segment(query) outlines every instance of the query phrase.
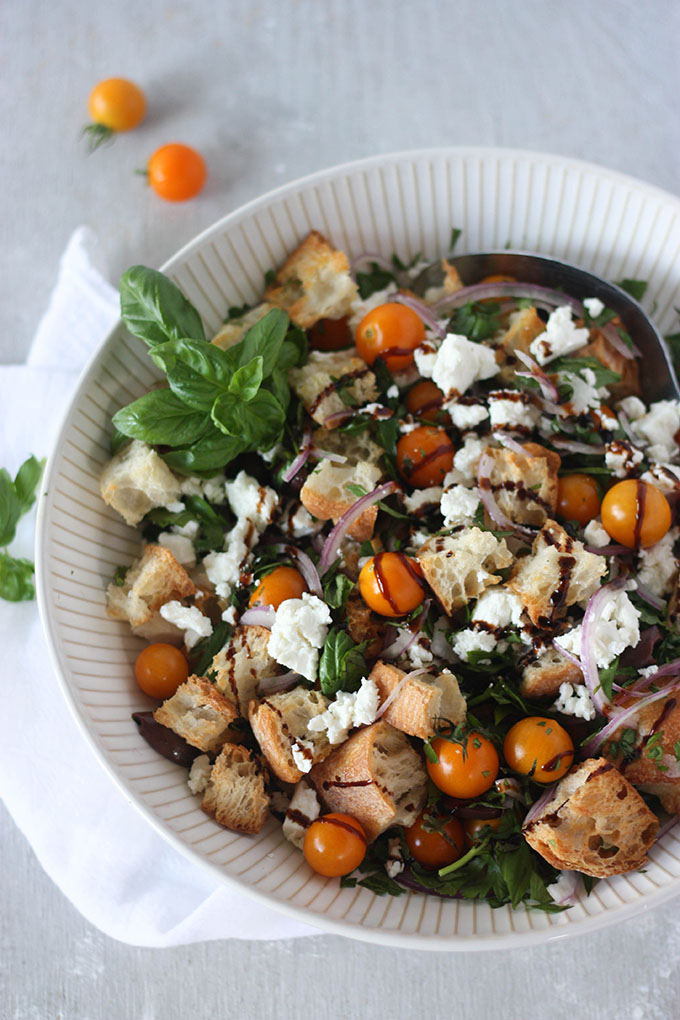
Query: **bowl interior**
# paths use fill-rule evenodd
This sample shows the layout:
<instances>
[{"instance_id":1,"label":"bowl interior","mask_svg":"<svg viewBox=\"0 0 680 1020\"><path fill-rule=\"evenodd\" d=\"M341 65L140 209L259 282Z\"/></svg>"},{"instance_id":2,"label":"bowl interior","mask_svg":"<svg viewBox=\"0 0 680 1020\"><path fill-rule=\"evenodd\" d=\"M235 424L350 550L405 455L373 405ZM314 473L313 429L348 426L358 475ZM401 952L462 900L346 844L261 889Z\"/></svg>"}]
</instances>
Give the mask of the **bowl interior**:
<instances>
[{"instance_id":1,"label":"bowl interior","mask_svg":"<svg viewBox=\"0 0 680 1020\"><path fill-rule=\"evenodd\" d=\"M273 819L256 838L229 833L204 815L186 785L186 772L161 758L142 741L129 715L151 706L132 681L132 664L142 644L125 625L105 618L104 591L116 567L138 556L139 538L98 496L98 477L107 458L111 416L120 406L141 395L157 376L144 347L118 326L85 372L66 418L44 482L37 550L39 603L52 654L65 693L84 732L113 778L163 836L193 861L211 868L215 879L238 884L245 892L318 927L370 940L422 949L512 947L608 924L680 891L680 836L669 833L653 851L647 870L598 883L593 893L562 914L547 914L406 894L400 898L379 897L364 889L340 889L337 882L314 875ZM419 252L431 258L447 254L452 226L462 229L457 252L512 247L555 255L586 267L606 280L632 277L650 280L645 300L662 332L674 330L680 291L680 202L644 184L587 164L532 153L485 149L448 149L381 157L323 172L267 195L223 219L186 247L164 267L202 314L208 333L217 331L230 306L255 302L263 291L265 271L278 265L310 229L318 229L353 258L368 252L409 258Z\"/></svg>"}]
</instances>

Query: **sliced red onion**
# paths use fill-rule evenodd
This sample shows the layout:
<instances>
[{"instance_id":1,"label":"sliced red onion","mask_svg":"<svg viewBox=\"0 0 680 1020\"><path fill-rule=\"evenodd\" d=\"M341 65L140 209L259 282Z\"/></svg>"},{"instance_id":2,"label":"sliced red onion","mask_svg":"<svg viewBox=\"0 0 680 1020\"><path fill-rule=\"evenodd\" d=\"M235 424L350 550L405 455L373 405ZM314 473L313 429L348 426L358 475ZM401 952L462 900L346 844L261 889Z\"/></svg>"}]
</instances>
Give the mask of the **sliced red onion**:
<instances>
[{"instance_id":1,"label":"sliced red onion","mask_svg":"<svg viewBox=\"0 0 680 1020\"><path fill-rule=\"evenodd\" d=\"M601 686L596 658L596 636L597 626L605 606L613 594L623 589L628 582L624 579L619 579L613 582L603 586L591 597L587 605L582 623L581 644L581 666L585 683L589 691L595 709L601 714L610 703Z\"/></svg>"},{"instance_id":2,"label":"sliced red onion","mask_svg":"<svg viewBox=\"0 0 680 1020\"><path fill-rule=\"evenodd\" d=\"M311 444L311 429L306 429L303 435L300 450L298 454L289 467L281 476L284 482L289 483L304 465L310 454Z\"/></svg>"},{"instance_id":3,"label":"sliced red onion","mask_svg":"<svg viewBox=\"0 0 680 1020\"><path fill-rule=\"evenodd\" d=\"M680 682L668 686L662 690L648 696L625 709L612 715L606 725L582 747L583 754L587 757L593 757L605 741L621 726L644 708L653 703L666 697L670 694L680 689Z\"/></svg>"},{"instance_id":4,"label":"sliced red onion","mask_svg":"<svg viewBox=\"0 0 680 1020\"><path fill-rule=\"evenodd\" d=\"M630 348L621 338L618 334L617 328L609 324L602 327L597 327L602 333L608 341L622 356L628 360L634 360L635 357L642 357L641 352L633 342Z\"/></svg>"},{"instance_id":5,"label":"sliced red onion","mask_svg":"<svg viewBox=\"0 0 680 1020\"><path fill-rule=\"evenodd\" d=\"M625 412L619 409L617 412L618 421L626 435L627 439L634 445L638 444L640 440L634 433L630 422Z\"/></svg>"},{"instance_id":6,"label":"sliced red onion","mask_svg":"<svg viewBox=\"0 0 680 1020\"><path fill-rule=\"evenodd\" d=\"M537 801L532 805L524 819L523 823L523 827L531 823L534 819L540 815L543 810L552 799L555 793L558 784L556 783L549 786Z\"/></svg>"},{"instance_id":7,"label":"sliced red onion","mask_svg":"<svg viewBox=\"0 0 680 1020\"><path fill-rule=\"evenodd\" d=\"M525 537L535 538L536 532L514 522L500 510L490 485L490 476L494 461L490 454L484 453L480 458L478 469L478 488L480 499L492 519L501 528L505 530L511 530ZM485 487L485 482L489 483L489 487Z\"/></svg>"},{"instance_id":8,"label":"sliced red onion","mask_svg":"<svg viewBox=\"0 0 680 1020\"><path fill-rule=\"evenodd\" d=\"M341 543L349 527L366 509L387 496L400 490L399 485L392 480L379 486L371 492L361 497L340 518L328 537L323 547L318 566L318 572L321 578L334 562Z\"/></svg>"},{"instance_id":9,"label":"sliced red onion","mask_svg":"<svg viewBox=\"0 0 680 1020\"><path fill-rule=\"evenodd\" d=\"M408 307L418 315L426 326L427 326L443 340L446 335L446 331L433 314L429 307L417 299L402 293L398 293L393 297L394 302L402 304Z\"/></svg>"},{"instance_id":10,"label":"sliced red onion","mask_svg":"<svg viewBox=\"0 0 680 1020\"><path fill-rule=\"evenodd\" d=\"M657 842L663 838L680 820L680 816L676 815L670 817L659 830L657 837Z\"/></svg>"},{"instance_id":11,"label":"sliced red onion","mask_svg":"<svg viewBox=\"0 0 680 1020\"><path fill-rule=\"evenodd\" d=\"M275 621L276 611L272 606L264 605L262 606L255 606L248 609L243 613L239 620L239 625L260 625L270 630Z\"/></svg>"},{"instance_id":12,"label":"sliced red onion","mask_svg":"<svg viewBox=\"0 0 680 1020\"><path fill-rule=\"evenodd\" d=\"M423 608L417 619L417 623L414 631L404 627L402 632L396 640L383 650L382 656L392 661L396 659L410 648L421 632L426 619L428 615L431 604L431 599L426 599L423 603Z\"/></svg>"},{"instance_id":13,"label":"sliced red onion","mask_svg":"<svg viewBox=\"0 0 680 1020\"><path fill-rule=\"evenodd\" d=\"M559 644L558 640L553 640L552 643L556 650L580 670L582 671L582 664L579 658L568 651Z\"/></svg>"},{"instance_id":14,"label":"sliced red onion","mask_svg":"<svg viewBox=\"0 0 680 1020\"><path fill-rule=\"evenodd\" d=\"M662 612L666 607L666 602L649 590L646 586L642 584L636 578L637 593L641 598L655 609Z\"/></svg>"},{"instance_id":15,"label":"sliced red onion","mask_svg":"<svg viewBox=\"0 0 680 1020\"><path fill-rule=\"evenodd\" d=\"M619 556L633 553L629 547L617 544L610 544L610 545L599 547L588 545L584 546L585 550L596 555L609 556Z\"/></svg>"},{"instance_id":16,"label":"sliced red onion","mask_svg":"<svg viewBox=\"0 0 680 1020\"><path fill-rule=\"evenodd\" d=\"M314 459L324 459L330 461L331 463L344 464L346 463L348 458L344 455L332 452L312 445L309 451L309 455Z\"/></svg>"},{"instance_id":17,"label":"sliced red onion","mask_svg":"<svg viewBox=\"0 0 680 1020\"><path fill-rule=\"evenodd\" d=\"M538 384L544 397L549 401L558 402L559 398L559 392L556 386L546 373L536 361L524 352L518 349L513 352L516 357L530 370L529 373L514 373L523 378L534 378Z\"/></svg>"},{"instance_id":18,"label":"sliced red onion","mask_svg":"<svg viewBox=\"0 0 680 1020\"><path fill-rule=\"evenodd\" d=\"M559 899L554 899L554 902L559 905L563 905L576 902L577 892L581 876L579 872L575 871L562 871L559 880L563 887Z\"/></svg>"},{"instance_id":19,"label":"sliced red onion","mask_svg":"<svg viewBox=\"0 0 680 1020\"><path fill-rule=\"evenodd\" d=\"M470 302L474 302L486 299L514 297L538 302L552 309L558 306L569 305L577 315L583 316L584 310L583 305L577 300L561 292L536 285L517 282L493 282L471 285L443 298L432 307L436 313L443 309L454 309Z\"/></svg>"},{"instance_id":20,"label":"sliced red onion","mask_svg":"<svg viewBox=\"0 0 680 1020\"><path fill-rule=\"evenodd\" d=\"M288 556L295 561L310 591L322 599L323 592L319 574L315 565L308 555L294 546L289 544L276 544L270 547Z\"/></svg>"},{"instance_id":21,"label":"sliced red onion","mask_svg":"<svg viewBox=\"0 0 680 1020\"><path fill-rule=\"evenodd\" d=\"M354 259L351 264L352 275L356 273L359 266L366 262L376 263L381 268L393 274L395 270L393 265L381 255L368 252L363 252Z\"/></svg>"},{"instance_id":22,"label":"sliced red onion","mask_svg":"<svg viewBox=\"0 0 680 1020\"><path fill-rule=\"evenodd\" d=\"M654 683L660 678L676 675L680 673L680 657L660 667L653 673L639 679L627 689L629 692L642 690Z\"/></svg>"},{"instance_id":23,"label":"sliced red onion","mask_svg":"<svg viewBox=\"0 0 680 1020\"><path fill-rule=\"evenodd\" d=\"M403 676L396 686L380 706L375 716L375 720L381 717L389 707L396 699L399 695L405 684L409 680L428 673L427 668L419 668L408 673Z\"/></svg>"},{"instance_id":24,"label":"sliced red onion","mask_svg":"<svg viewBox=\"0 0 680 1020\"><path fill-rule=\"evenodd\" d=\"M350 410L344 410L333 413L323 420L323 428L332 429L337 427L354 416L354 412Z\"/></svg>"},{"instance_id":25,"label":"sliced red onion","mask_svg":"<svg viewBox=\"0 0 680 1020\"><path fill-rule=\"evenodd\" d=\"M566 452L589 454L601 456L605 454L605 446L602 444L589 444L573 440L568 437L554 436L551 440L553 446Z\"/></svg>"},{"instance_id":26,"label":"sliced red onion","mask_svg":"<svg viewBox=\"0 0 680 1020\"><path fill-rule=\"evenodd\" d=\"M508 433L503 430L496 430L494 433L494 438L500 441L504 447L506 447L521 457L527 457L531 456L526 451L523 446Z\"/></svg>"},{"instance_id":27,"label":"sliced red onion","mask_svg":"<svg viewBox=\"0 0 680 1020\"><path fill-rule=\"evenodd\" d=\"M284 691L296 686L300 679L299 674L290 671L279 675L269 677L265 677L259 680L258 685L258 695L265 696Z\"/></svg>"},{"instance_id":28,"label":"sliced red onion","mask_svg":"<svg viewBox=\"0 0 680 1020\"><path fill-rule=\"evenodd\" d=\"M630 687L625 687L616 683L612 683L612 689L618 693L622 693L637 698L643 698L647 696L646 692L641 690L635 691L632 686Z\"/></svg>"}]
</instances>

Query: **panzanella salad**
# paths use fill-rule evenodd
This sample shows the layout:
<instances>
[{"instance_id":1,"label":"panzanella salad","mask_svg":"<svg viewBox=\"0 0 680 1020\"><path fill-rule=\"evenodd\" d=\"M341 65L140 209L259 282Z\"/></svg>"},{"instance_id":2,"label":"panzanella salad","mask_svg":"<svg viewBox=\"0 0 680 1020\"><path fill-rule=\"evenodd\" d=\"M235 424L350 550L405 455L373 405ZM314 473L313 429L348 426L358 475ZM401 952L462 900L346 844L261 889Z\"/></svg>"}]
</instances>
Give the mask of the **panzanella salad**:
<instances>
[{"instance_id":1,"label":"panzanella salad","mask_svg":"<svg viewBox=\"0 0 680 1020\"><path fill-rule=\"evenodd\" d=\"M207 339L199 314L167 277L140 266L127 271L120 286L123 319L167 379L114 416L113 456L101 476L102 497L143 536L140 558L118 570L107 592L107 611L149 642L136 661L137 682L159 707L134 715L142 736L162 754L188 769L188 787L218 824L242 833L258 833L273 814L316 872L396 896L408 889L550 910L568 906L579 883L638 869L669 819L680 811L680 648L676 511L680 489L680 402L643 403L634 340L605 306L503 277L463 282L448 259L432 264L366 259L352 270L345 255L314 231L269 278L260 304L231 310L217 336Z\"/></svg>"}]
</instances>

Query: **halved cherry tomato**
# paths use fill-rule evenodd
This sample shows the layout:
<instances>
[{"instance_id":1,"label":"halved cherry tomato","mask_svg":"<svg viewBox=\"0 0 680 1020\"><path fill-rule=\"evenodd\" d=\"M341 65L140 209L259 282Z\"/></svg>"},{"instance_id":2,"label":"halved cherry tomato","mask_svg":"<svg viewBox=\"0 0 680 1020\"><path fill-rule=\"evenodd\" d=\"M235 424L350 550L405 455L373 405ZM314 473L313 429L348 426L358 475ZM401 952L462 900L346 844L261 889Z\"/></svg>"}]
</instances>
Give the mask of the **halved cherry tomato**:
<instances>
[{"instance_id":1,"label":"halved cherry tomato","mask_svg":"<svg viewBox=\"0 0 680 1020\"><path fill-rule=\"evenodd\" d=\"M441 410L444 394L432 380L421 380L410 389L406 397L406 408L414 416L430 421L435 421L444 414Z\"/></svg>"},{"instance_id":2,"label":"halved cherry tomato","mask_svg":"<svg viewBox=\"0 0 680 1020\"><path fill-rule=\"evenodd\" d=\"M135 665L135 674L138 685L149 696L160 699L172 697L180 685L185 682L188 676L188 665L184 654L175 646L164 643L155 643L146 647L138 656Z\"/></svg>"},{"instance_id":3,"label":"halved cherry tomato","mask_svg":"<svg viewBox=\"0 0 680 1020\"><path fill-rule=\"evenodd\" d=\"M370 609L383 616L396 617L410 612L423 602L426 587L421 568L417 561L402 553L392 552L382 552L371 558L362 567L359 577L359 592Z\"/></svg>"},{"instance_id":4,"label":"halved cherry tomato","mask_svg":"<svg viewBox=\"0 0 680 1020\"><path fill-rule=\"evenodd\" d=\"M149 184L159 196L168 201L184 201L193 197L201 191L205 183L207 172L203 157L194 149L186 145L178 143L171 143L160 148L150 158L147 169Z\"/></svg>"},{"instance_id":5,"label":"halved cherry tomato","mask_svg":"<svg viewBox=\"0 0 680 1020\"><path fill-rule=\"evenodd\" d=\"M402 371L414 362L413 350L421 344L425 337L425 327L419 316L410 307L394 302L389 302L373 309L365 315L358 327L355 340L358 353L371 366L378 357L384 358L387 368L392 372Z\"/></svg>"},{"instance_id":6,"label":"halved cherry tomato","mask_svg":"<svg viewBox=\"0 0 680 1020\"><path fill-rule=\"evenodd\" d=\"M303 593L308 591L308 587L301 573L295 568L288 566L279 566L262 578L258 586L254 591L249 601L249 606L267 605L277 609L283 601L293 598L300 598Z\"/></svg>"},{"instance_id":7,"label":"halved cherry tomato","mask_svg":"<svg viewBox=\"0 0 680 1020\"><path fill-rule=\"evenodd\" d=\"M560 516L566 520L575 521L584 527L600 513L600 498L598 492L597 484L592 476L587 474L578 473L559 477L558 482L557 511Z\"/></svg>"},{"instance_id":8,"label":"halved cherry tomato","mask_svg":"<svg viewBox=\"0 0 680 1020\"><path fill-rule=\"evenodd\" d=\"M306 831L303 847L303 853L310 867L319 874L329 877L335 877L347 875L361 863L366 853L367 842L365 833L359 822L351 816L340 813L331 813L314 820Z\"/></svg>"},{"instance_id":9,"label":"halved cherry tomato","mask_svg":"<svg viewBox=\"0 0 680 1020\"><path fill-rule=\"evenodd\" d=\"M307 332L310 347L317 350L326 351L331 351L343 349L352 345L352 336L347 317L337 319L330 319L326 318L318 320Z\"/></svg>"},{"instance_id":10,"label":"halved cherry tomato","mask_svg":"<svg viewBox=\"0 0 680 1020\"><path fill-rule=\"evenodd\" d=\"M464 838L462 823L457 819L437 820L435 814L426 809L419 815L414 823L404 831L405 840L412 856L428 870L438 869L452 863L462 855ZM429 830L428 819L440 822L441 831Z\"/></svg>"},{"instance_id":11,"label":"halved cherry tomato","mask_svg":"<svg viewBox=\"0 0 680 1020\"><path fill-rule=\"evenodd\" d=\"M456 743L442 737L434 739L431 746L438 758L437 764L426 759L426 766L431 779L440 790L456 798L467 799L479 796L492 786L497 776L499 768L499 758L495 746L488 738L479 733L472 731L464 737L462 743Z\"/></svg>"},{"instance_id":12,"label":"halved cherry tomato","mask_svg":"<svg viewBox=\"0 0 680 1020\"><path fill-rule=\"evenodd\" d=\"M525 717L510 728L505 738L503 752L506 762L513 771L529 776L538 783L552 783L563 777L572 765L574 756L574 747L572 739L564 728L558 723L551 719L543 717Z\"/></svg>"},{"instance_id":13,"label":"halved cherry tomato","mask_svg":"<svg viewBox=\"0 0 680 1020\"><path fill-rule=\"evenodd\" d=\"M502 821L502 815L491 818L478 818L466 819L463 824L466 846L471 847L476 843L483 839L486 834L483 830L488 827L492 830L498 830Z\"/></svg>"},{"instance_id":14,"label":"halved cherry tomato","mask_svg":"<svg viewBox=\"0 0 680 1020\"><path fill-rule=\"evenodd\" d=\"M627 479L612 486L606 494L602 502L601 513L603 526L614 541L629 548L648 547L655 544L666 534L671 524L671 511L666 497L656 485L636 479Z\"/></svg>"},{"instance_id":15,"label":"halved cherry tomato","mask_svg":"<svg viewBox=\"0 0 680 1020\"><path fill-rule=\"evenodd\" d=\"M397 464L400 472L410 485L419 488L441 485L445 475L452 469L455 450L452 442L444 430L429 426L420 426L401 436L397 444Z\"/></svg>"},{"instance_id":16,"label":"halved cherry tomato","mask_svg":"<svg viewBox=\"0 0 680 1020\"><path fill-rule=\"evenodd\" d=\"M93 121L113 132L123 132L131 130L138 126L144 118L146 111L146 99L141 89L131 81L121 78L111 78L99 82L90 93L88 107Z\"/></svg>"}]
</instances>

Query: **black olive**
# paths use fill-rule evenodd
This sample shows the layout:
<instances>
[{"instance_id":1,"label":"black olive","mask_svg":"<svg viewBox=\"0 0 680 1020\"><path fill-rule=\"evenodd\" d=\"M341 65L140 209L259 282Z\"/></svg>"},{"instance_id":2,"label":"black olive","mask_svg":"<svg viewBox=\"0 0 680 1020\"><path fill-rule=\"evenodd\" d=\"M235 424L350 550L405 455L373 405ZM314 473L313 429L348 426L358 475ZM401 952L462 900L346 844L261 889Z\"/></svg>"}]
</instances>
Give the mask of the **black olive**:
<instances>
[{"instance_id":1,"label":"black olive","mask_svg":"<svg viewBox=\"0 0 680 1020\"><path fill-rule=\"evenodd\" d=\"M140 733L144 740L156 751L165 758L188 769L200 752L198 748L191 746L186 740L155 720L151 711L133 713L132 718L139 728Z\"/></svg>"}]
</instances>

